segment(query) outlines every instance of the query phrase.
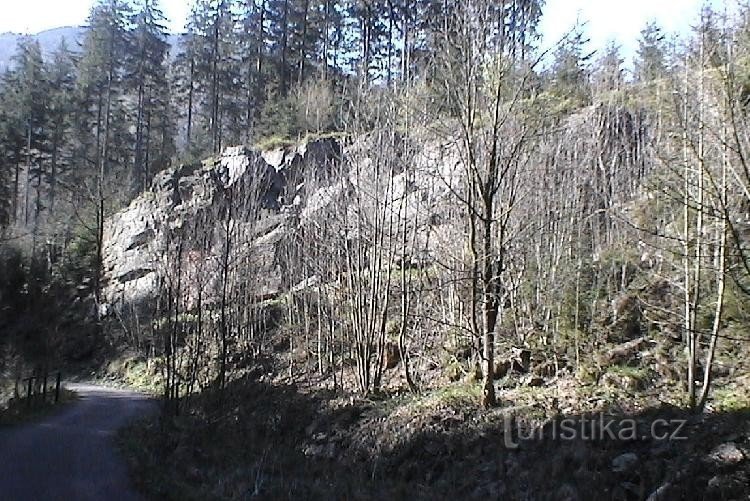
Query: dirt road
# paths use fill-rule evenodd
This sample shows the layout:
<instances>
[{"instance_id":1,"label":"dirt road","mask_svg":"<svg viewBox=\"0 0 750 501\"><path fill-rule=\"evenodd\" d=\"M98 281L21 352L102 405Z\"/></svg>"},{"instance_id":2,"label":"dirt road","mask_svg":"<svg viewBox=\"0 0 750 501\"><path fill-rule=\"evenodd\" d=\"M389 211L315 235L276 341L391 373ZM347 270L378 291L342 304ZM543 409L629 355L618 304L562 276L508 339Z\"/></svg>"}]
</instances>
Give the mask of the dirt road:
<instances>
[{"instance_id":1,"label":"dirt road","mask_svg":"<svg viewBox=\"0 0 750 501\"><path fill-rule=\"evenodd\" d=\"M128 475L127 467L115 444L115 432L130 421L155 410L155 404L143 395L128 391L84 384L68 384L67 387L77 392L80 398L62 410L40 421L0 430L0 499L17 501L72 500L137 500L142 498L134 491Z\"/></svg>"}]
</instances>

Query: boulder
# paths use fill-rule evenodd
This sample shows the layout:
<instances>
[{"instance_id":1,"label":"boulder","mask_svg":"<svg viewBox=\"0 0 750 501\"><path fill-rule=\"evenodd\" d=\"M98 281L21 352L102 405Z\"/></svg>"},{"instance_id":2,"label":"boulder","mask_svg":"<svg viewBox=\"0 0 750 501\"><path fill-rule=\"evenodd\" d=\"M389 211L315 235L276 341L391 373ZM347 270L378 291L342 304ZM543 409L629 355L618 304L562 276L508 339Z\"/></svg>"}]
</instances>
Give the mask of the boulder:
<instances>
[{"instance_id":1,"label":"boulder","mask_svg":"<svg viewBox=\"0 0 750 501\"><path fill-rule=\"evenodd\" d=\"M494 370L494 378L499 379L513 373L518 374L526 374L529 372L531 364L531 351L527 349L517 348L512 348L508 356L500 361L496 362Z\"/></svg>"},{"instance_id":2,"label":"boulder","mask_svg":"<svg viewBox=\"0 0 750 501\"><path fill-rule=\"evenodd\" d=\"M732 442L728 442L720 445L713 449L710 454L710 458L716 463L723 466L733 465L741 462L746 458L736 443Z\"/></svg>"},{"instance_id":3,"label":"boulder","mask_svg":"<svg viewBox=\"0 0 750 501\"><path fill-rule=\"evenodd\" d=\"M632 452L628 452L620 455L616 457L612 460L612 471L616 473L627 473L633 470L637 466L639 459L638 455Z\"/></svg>"},{"instance_id":4,"label":"boulder","mask_svg":"<svg viewBox=\"0 0 750 501\"><path fill-rule=\"evenodd\" d=\"M623 343L614 347L605 355L605 364L618 364L630 362L638 355L640 350L646 341L646 337L642 337Z\"/></svg>"}]
</instances>

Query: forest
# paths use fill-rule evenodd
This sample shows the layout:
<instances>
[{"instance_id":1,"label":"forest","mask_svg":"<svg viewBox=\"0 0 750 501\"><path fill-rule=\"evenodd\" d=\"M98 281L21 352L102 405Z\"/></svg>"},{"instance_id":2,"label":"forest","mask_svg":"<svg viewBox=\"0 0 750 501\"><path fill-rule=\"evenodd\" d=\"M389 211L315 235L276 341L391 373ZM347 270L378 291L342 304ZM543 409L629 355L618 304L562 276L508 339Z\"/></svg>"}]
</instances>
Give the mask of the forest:
<instances>
[{"instance_id":1,"label":"forest","mask_svg":"<svg viewBox=\"0 0 750 501\"><path fill-rule=\"evenodd\" d=\"M750 479L750 4L700 8L688 33L668 34L654 21L644 24L631 63L616 42L591 53L583 23L546 47L540 32L545 0L193 0L183 33L170 34L158 0L95 0L80 40L65 40L49 55L31 35L22 39L0 85L0 407L19 401L19 381L61 371L68 376L126 385L152 394L160 403L158 415L125 429L119 440L140 488L154 497L176 499L440 499L453 497L523 499L742 499ZM532 441L515 450L502 445L510 425L537 431L566 418L582 423L595 412L630 419L653 429L654 420L684 418L690 435L675 441Z\"/></svg>"}]
</instances>

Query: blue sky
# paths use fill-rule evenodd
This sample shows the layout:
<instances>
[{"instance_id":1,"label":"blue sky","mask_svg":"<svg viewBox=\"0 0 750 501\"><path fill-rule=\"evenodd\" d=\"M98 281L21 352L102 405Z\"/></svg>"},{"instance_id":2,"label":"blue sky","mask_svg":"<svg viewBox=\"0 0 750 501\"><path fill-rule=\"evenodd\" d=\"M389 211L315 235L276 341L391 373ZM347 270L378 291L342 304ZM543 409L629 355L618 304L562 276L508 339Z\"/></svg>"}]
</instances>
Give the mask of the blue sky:
<instances>
[{"instance_id":1,"label":"blue sky","mask_svg":"<svg viewBox=\"0 0 750 501\"><path fill-rule=\"evenodd\" d=\"M579 20L586 23L585 30L591 41L590 46L591 50L604 48L611 39L621 45L624 54L630 58L636 51L640 31L649 20L656 20L667 33L685 33L698 19L703 0L547 0L542 21L541 30L544 36L543 45L548 46L553 44L571 28ZM718 10L723 10L725 4L731 4L736 0L709 0L708 3Z\"/></svg>"},{"instance_id":2,"label":"blue sky","mask_svg":"<svg viewBox=\"0 0 750 501\"><path fill-rule=\"evenodd\" d=\"M54 27L82 25L86 19L93 0L0 0L0 33L9 31L25 33L35 33ZM190 6L189 0L161 0L162 9L171 21L170 29L177 31L181 30Z\"/></svg>"},{"instance_id":3,"label":"blue sky","mask_svg":"<svg viewBox=\"0 0 750 501\"><path fill-rule=\"evenodd\" d=\"M626 55L631 55L636 47L640 30L648 20L655 19L668 31L683 32L695 21L703 0L547 0L541 27L545 36L544 43L548 45L554 43L559 37L573 26L577 19L587 22L586 29L591 41L591 50L605 46L608 40L613 39L621 44ZM87 16L92 0L0 0L0 32L12 31L34 33L54 27L83 24ZM170 30L181 31L189 6L188 0L162 0L163 9L170 20ZM734 2L735 0L710 0L718 9L726 2Z\"/></svg>"}]
</instances>

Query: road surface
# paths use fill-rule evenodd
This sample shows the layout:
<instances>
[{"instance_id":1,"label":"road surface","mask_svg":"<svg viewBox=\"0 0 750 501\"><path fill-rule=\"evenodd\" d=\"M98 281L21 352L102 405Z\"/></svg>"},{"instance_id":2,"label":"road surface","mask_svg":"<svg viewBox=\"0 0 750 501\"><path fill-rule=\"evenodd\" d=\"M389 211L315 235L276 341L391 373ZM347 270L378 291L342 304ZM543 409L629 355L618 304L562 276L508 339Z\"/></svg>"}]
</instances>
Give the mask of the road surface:
<instances>
[{"instance_id":1,"label":"road surface","mask_svg":"<svg viewBox=\"0 0 750 501\"><path fill-rule=\"evenodd\" d=\"M69 384L65 387L78 392L79 399L58 412L40 421L13 427L0 429L0 499L17 501L74 500L137 500L142 499L134 489L128 475L127 467L115 444L115 432L129 422L154 410L156 405L143 395L128 391L85 384Z\"/></svg>"}]
</instances>

